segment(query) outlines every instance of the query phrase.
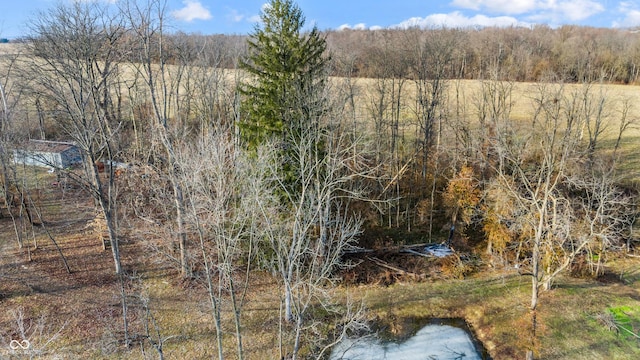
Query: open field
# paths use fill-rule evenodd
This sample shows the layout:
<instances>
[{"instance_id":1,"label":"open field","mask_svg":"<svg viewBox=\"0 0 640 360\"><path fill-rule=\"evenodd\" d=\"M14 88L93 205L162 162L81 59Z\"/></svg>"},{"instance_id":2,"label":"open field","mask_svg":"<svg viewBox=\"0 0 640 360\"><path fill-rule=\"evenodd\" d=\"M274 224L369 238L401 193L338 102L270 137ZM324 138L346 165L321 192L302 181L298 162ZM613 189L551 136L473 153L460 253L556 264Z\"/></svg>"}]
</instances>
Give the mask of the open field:
<instances>
[{"instance_id":1,"label":"open field","mask_svg":"<svg viewBox=\"0 0 640 360\"><path fill-rule=\"evenodd\" d=\"M625 182L636 185L640 184L640 115L640 86L612 84L591 84L588 91L592 102L603 101L604 127L598 147L603 150L613 149L619 130L623 109L628 105L627 120L632 123L625 131L621 142L619 166L620 174ZM478 101L482 98L483 82L476 80L448 80L447 85L448 109L451 120L457 120L453 114L459 113L463 120L472 127L478 127ZM514 124L529 124L533 116L535 100L543 90L547 96L561 87L557 84L503 82L500 86L509 89L508 102L510 106L509 117ZM375 110L376 93L379 79L352 79L355 89L357 109L355 115L363 132L372 129L372 114ZM411 82L407 82L401 95L403 105L400 123L400 132L405 143L411 144L418 130L415 118L415 87ZM561 93L568 98L575 94L583 94L586 88L583 84L563 84ZM444 125L443 140L445 148L447 140L455 137L450 127ZM344 84L344 79L333 78L333 84L338 87ZM460 109L455 109L456 101L460 101Z\"/></svg>"},{"instance_id":2,"label":"open field","mask_svg":"<svg viewBox=\"0 0 640 360\"><path fill-rule=\"evenodd\" d=\"M626 131L622 142L620 168L626 181L637 184L640 177L640 151L636 151L640 138L640 86L634 85L606 84L591 83L588 88L593 101L603 99L604 115L606 119L606 128L602 135L601 147L613 147L624 106L628 105L627 118L632 120L633 124ZM352 90L356 108L353 114L361 132L372 131L374 114L379 103L379 92L384 80L365 78L347 79L352 89L348 89L346 78L331 77L331 93L345 96ZM446 97L448 116L453 120L467 122L471 127L478 126L478 106L483 96L483 86L489 83L476 80L446 80ZM560 86L556 84L544 83L501 82L500 88L508 89L509 117L514 123L531 121L535 98L544 90L550 93ZM407 156L413 152L413 142L419 129L416 117L416 85L410 79L403 82L399 101L400 111L399 130L406 149ZM233 91L239 78L237 70L208 70L194 65L192 69L198 76L211 77L213 71L217 72L215 76L219 92L231 102L233 98ZM0 44L0 62L6 63L15 55L21 54L23 44ZM127 64L120 67L122 81L129 87L136 76L135 64ZM583 93L586 85L570 83L562 85L562 93L566 95ZM386 84L385 95L386 99L385 122L391 122L390 85ZM167 78L170 79L180 73L174 65L167 65ZM185 83L181 83L181 93L186 97L198 97L197 93L185 93ZM453 136L445 132L451 131L450 127L444 126L444 138ZM191 92L198 87L190 84ZM169 113L173 112L172 104L169 108ZM33 113L32 118L38 117Z\"/></svg>"}]
</instances>

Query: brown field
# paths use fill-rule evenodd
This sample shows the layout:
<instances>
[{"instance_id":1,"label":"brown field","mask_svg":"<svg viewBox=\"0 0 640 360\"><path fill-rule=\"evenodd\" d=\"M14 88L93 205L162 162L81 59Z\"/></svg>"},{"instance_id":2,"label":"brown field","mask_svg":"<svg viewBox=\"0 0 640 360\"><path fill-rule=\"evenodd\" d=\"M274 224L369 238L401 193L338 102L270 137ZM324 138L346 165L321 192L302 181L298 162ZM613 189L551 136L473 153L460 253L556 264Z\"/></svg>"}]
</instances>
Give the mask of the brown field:
<instances>
[{"instance_id":1,"label":"brown field","mask_svg":"<svg viewBox=\"0 0 640 360\"><path fill-rule=\"evenodd\" d=\"M594 96L601 96L605 99L606 129L603 134L601 145L602 149L612 147L617 136L620 122L622 109L625 102L629 104L628 118L634 122L625 132L621 144L620 172L625 181L636 185L640 184L640 116L640 86L634 85L602 84L593 84L590 93ZM481 82L477 80L450 80L448 84L449 107L452 108L453 99L459 98L464 105L462 113L470 124L477 124L477 112L475 104L482 90ZM510 119L516 123L530 121L534 107L534 98L539 91L540 84L534 83L517 83L505 83L512 87L510 99L511 106ZM355 115L360 119L362 129L370 129L371 117L371 103L374 92L376 79L355 79L358 108ZM416 125L412 118L411 105L415 96L415 87L410 83L406 83L402 96L403 100L407 105L400 125L406 141L409 144L415 135ZM583 90L584 85L576 84L563 84L563 91L566 95ZM338 86L343 83L343 79L333 78L334 86ZM557 87L557 84L545 84L545 86ZM450 109L450 113L455 113L454 109Z\"/></svg>"}]
</instances>

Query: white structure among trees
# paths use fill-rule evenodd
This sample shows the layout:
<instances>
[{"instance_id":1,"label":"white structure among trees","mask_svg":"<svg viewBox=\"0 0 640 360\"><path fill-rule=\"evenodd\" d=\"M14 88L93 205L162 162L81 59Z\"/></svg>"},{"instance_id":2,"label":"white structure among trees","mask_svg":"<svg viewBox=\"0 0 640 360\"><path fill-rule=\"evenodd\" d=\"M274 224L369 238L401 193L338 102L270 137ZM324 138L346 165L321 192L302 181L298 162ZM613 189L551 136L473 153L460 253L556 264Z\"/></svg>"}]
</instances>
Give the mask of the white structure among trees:
<instances>
[{"instance_id":1,"label":"white structure among trees","mask_svg":"<svg viewBox=\"0 0 640 360\"><path fill-rule=\"evenodd\" d=\"M31 140L22 148L17 148L13 150L13 156L15 164L20 164L61 169L68 168L82 163L82 157L80 151L74 143L70 142L63 142L40 140Z\"/></svg>"}]
</instances>

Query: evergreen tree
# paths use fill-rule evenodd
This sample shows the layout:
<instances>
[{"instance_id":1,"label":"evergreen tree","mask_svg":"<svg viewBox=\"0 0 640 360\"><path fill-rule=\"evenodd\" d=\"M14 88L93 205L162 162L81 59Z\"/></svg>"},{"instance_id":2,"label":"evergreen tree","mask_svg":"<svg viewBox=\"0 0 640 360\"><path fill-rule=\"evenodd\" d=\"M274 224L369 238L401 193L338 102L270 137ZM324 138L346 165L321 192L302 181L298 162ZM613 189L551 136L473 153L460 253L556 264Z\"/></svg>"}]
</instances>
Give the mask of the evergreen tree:
<instances>
[{"instance_id":1,"label":"evergreen tree","mask_svg":"<svg viewBox=\"0 0 640 360\"><path fill-rule=\"evenodd\" d=\"M243 117L239 124L242 138L248 147L253 148L272 136L278 136L286 143L287 136L298 134L302 131L317 128L319 119L325 108L323 93L327 78L326 71L328 60L325 56L326 42L315 26L308 32L303 31L305 20L300 8L292 0L271 0L261 15L262 20L248 40L249 57L241 63L241 68L253 76L239 87L243 96L242 109Z\"/></svg>"}]
</instances>

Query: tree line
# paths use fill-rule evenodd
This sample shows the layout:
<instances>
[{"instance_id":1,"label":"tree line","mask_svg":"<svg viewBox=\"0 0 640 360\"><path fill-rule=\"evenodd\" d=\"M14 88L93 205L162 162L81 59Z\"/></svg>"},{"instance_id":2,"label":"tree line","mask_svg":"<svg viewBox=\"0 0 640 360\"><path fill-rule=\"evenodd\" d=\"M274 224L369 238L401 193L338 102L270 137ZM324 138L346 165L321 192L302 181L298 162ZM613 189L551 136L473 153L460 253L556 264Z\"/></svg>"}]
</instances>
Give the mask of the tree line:
<instances>
[{"instance_id":1,"label":"tree line","mask_svg":"<svg viewBox=\"0 0 640 360\"><path fill-rule=\"evenodd\" d=\"M0 152L6 196L21 185L7 151L30 138L74 140L85 160L80 169L55 169L88 191L107 232L116 275L120 282L124 344L130 344L127 293L128 275L120 261L120 240L123 234L146 243L188 278L195 278L206 286L219 358L234 354L243 359L243 298L255 270L268 271L279 283L283 310L280 325L281 356L324 355L334 341L364 328L360 308L335 304L329 284L335 284L340 269L350 266L341 255L357 247L366 228L386 228L421 234L425 241L436 242L447 238L459 250L480 253L487 262L507 266L517 265L531 280L531 309L535 316L539 291L550 288L560 273L575 269L598 277L609 252L629 250L635 245L632 231L637 212L637 189L623 180L620 165L630 130L637 126L631 101L608 96L603 82L636 82L634 35L624 31L570 27L402 30L320 32L316 27L306 31L303 12L292 0L272 0L261 14L262 22L249 37L175 34L167 31L167 11L163 0L129 1L112 5L89 2L56 5L30 22L31 35L24 39L24 52L7 58L1 80L3 103ZM523 121L513 116L516 81L535 81L528 95L532 106ZM118 178L112 165L101 175L97 163L131 163L131 168ZM148 344L162 357L162 337L148 337ZM477 88L466 89L461 79L477 79ZM232 310L232 325L224 322L221 313ZM235 339L234 349L224 348L229 335Z\"/></svg>"},{"instance_id":2,"label":"tree line","mask_svg":"<svg viewBox=\"0 0 640 360\"><path fill-rule=\"evenodd\" d=\"M553 28L543 25L535 25L530 27L433 28L384 29L378 30L318 30L325 39L332 58L329 75L342 77L349 76L368 78L377 78L393 76L412 79L418 76L414 68L420 60L420 52L416 45L424 44L434 51L451 54L444 77L448 79L492 79L497 71L501 80L524 82L551 81L561 81L571 83L598 81L623 84L634 84L638 82L640 57L640 35L633 29L596 28L583 26L569 25ZM166 51L164 62L172 64L207 53L208 66L236 69L238 65L238 58L247 55L249 35L208 34L168 32L163 36L171 46ZM126 52L127 61L136 61L136 55ZM28 38L24 37L15 42L26 43Z\"/></svg>"},{"instance_id":3,"label":"tree line","mask_svg":"<svg viewBox=\"0 0 640 360\"><path fill-rule=\"evenodd\" d=\"M568 25L552 28L542 24L529 27L436 28L383 29L379 30L320 30L327 43L327 50L333 55L329 75L374 78L394 76L412 79L416 77L415 64L420 61L420 52L416 45L423 44L438 52L451 53L447 68L443 75L448 79L491 79L497 70L500 79L519 82L560 81L575 83L597 81L625 84L634 84L638 82L640 57L640 36L634 29L615 29ZM180 57L197 55L200 48L222 53L224 58L209 65L232 69L237 67L237 55L244 55L248 52L247 35L217 35L189 34L178 32L165 35L174 44L175 53L167 55L167 62L178 63Z\"/></svg>"},{"instance_id":4,"label":"tree line","mask_svg":"<svg viewBox=\"0 0 640 360\"><path fill-rule=\"evenodd\" d=\"M423 44L438 52L451 53L448 67L444 75L449 79L488 79L495 78L494 72L498 72L499 79L519 82L560 81L577 83L602 80L607 82L628 84L638 82L638 64L640 57L640 36L630 29L617 29L597 28L569 25L553 28L543 25L529 27L491 27L460 29L455 28L363 30L328 31L326 35L329 48L342 65L349 64L353 69L347 69L358 76L376 78L389 76L389 71L396 71L394 75L415 78L417 74L411 69L420 58L418 44ZM347 74L336 64L335 73L341 77Z\"/></svg>"}]
</instances>

